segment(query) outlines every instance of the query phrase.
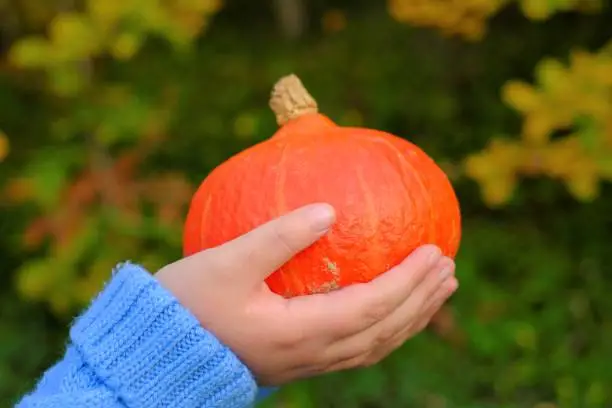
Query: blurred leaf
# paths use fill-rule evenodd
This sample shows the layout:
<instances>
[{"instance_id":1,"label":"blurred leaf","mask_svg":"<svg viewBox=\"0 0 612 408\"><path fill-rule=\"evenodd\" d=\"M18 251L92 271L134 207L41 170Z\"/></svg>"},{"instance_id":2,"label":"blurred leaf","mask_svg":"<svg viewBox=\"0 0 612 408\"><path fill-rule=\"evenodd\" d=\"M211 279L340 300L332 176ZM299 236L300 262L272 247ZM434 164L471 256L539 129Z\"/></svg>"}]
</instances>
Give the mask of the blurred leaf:
<instances>
[{"instance_id":1,"label":"blurred leaf","mask_svg":"<svg viewBox=\"0 0 612 408\"><path fill-rule=\"evenodd\" d=\"M9 152L10 147L8 138L0 129L0 162L5 159Z\"/></svg>"},{"instance_id":2,"label":"blurred leaf","mask_svg":"<svg viewBox=\"0 0 612 408\"><path fill-rule=\"evenodd\" d=\"M49 26L49 34L51 43L52 57L55 63L59 63L84 60L90 57L100 49L100 38L94 27L84 14L75 12L64 12L58 14L51 22Z\"/></svg>"},{"instance_id":3,"label":"blurred leaf","mask_svg":"<svg viewBox=\"0 0 612 408\"><path fill-rule=\"evenodd\" d=\"M41 68L50 62L51 54L51 50L49 44L46 39L39 37L31 37L22 39L15 43L11 49L8 57L10 62L18 66L26 68Z\"/></svg>"}]
</instances>

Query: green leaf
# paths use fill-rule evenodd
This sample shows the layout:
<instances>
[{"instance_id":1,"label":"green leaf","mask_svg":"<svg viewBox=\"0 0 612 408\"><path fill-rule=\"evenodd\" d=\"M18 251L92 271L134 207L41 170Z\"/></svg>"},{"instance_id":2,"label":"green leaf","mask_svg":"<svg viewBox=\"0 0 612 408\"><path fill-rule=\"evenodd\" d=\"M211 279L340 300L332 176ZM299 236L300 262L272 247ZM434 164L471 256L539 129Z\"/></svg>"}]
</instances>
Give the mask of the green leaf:
<instances>
[{"instance_id":1,"label":"green leaf","mask_svg":"<svg viewBox=\"0 0 612 408\"><path fill-rule=\"evenodd\" d=\"M49 209L57 205L62 189L64 188L70 172L75 163L79 160L80 155L80 151L70 148L48 148L40 151L31 159L29 165L24 171L25 177L31 179L34 184L36 203L43 208Z\"/></svg>"}]
</instances>

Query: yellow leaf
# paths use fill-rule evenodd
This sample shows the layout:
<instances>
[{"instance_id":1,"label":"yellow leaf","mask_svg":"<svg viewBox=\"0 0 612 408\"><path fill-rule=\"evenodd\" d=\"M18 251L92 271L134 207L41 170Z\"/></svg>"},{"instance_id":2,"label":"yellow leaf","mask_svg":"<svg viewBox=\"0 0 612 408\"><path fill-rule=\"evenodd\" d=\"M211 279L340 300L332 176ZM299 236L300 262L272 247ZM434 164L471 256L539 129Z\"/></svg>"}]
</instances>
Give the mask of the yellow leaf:
<instances>
[{"instance_id":1,"label":"yellow leaf","mask_svg":"<svg viewBox=\"0 0 612 408\"><path fill-rule=\"evenodd\" d=\"M182 10L204 14L211 14L218 11L221 7L222 3L220 0L175 0L172 5Z\"/></svg>"},{"instance_id":2,"label":"yellow leaf","mask_svg":"<svg viewBox=\"0 0 612 408\"><path fill-rule=\"evenodd\" d=\"M471 10L478 10L482 14L488 16L499 10L503 6L507 3L507 0L468 0L467 3Z\"/></svg>"},{"instance_id":3,"label":"yellow leaf","mask_svg":"<svg viewBox=\"0 0 612 408\"><path fill-rule=\"evenodd\" d=\"M568 189L573 196L582 201L592 201L599 195L599 178L596 170L585 166L580 166L578 169L567 176L566 181Z\"/></svg>"},{"instance_id":4,"label":"yellow leaf","mask_svg":"<svg viewBox=\"0 0 612 408\"><path fill-rule=\"evenodd\" d=\"M591 94L585 94L575 102L580 113L584 114L603 124L604 120L612 115L612 111L609 100L610 96L606 94L589 93Z\"/></svg>"},{"instance_id":5,"label":"yellow leaf","mask_svg":"<svg viewBox=\"0 0 612 408\"><path fill-rule=\"evenodd\" d=\"M0 129L0 161L2 161L8 155L9 149L9 142L7 137Z\"/></svg>"},{"instance_id":6,"label":"yellow leaf","mask_svg":"<svg viewBox=\"0 0 612 408\"><path fill-rule=\"evenodd\" d=\"M51 42L53 46L53 57L60 61L71 60L77 60L90 57L100 49L99 37L92 23L84 14L73 12L59 13L51 23L49 29Z\"/></svg>"},{"instance_id":7,"label":"yellow leaf","mask_svg":"<svg viewBox=\"0 0 612 408\"><path fill-rule=\"evenodd\" d=\"M593 73L593 55L583 50L575 50L571 52L570 57L571 70L574 75L579 78L589 78Z\"/></svg>"},{"instance_id":8,"label":"yellow leaf","mask_svg":"<svg viewBox=\"0 0 612 408\"><path fill-rule=\"evenodd\" d=\"M524 153L523 148L518 142L499 138L495 138L490 143L488 148L492 157L492 162L498 166L509 169L514 168L519 164Z\"/></svg>"},{"instance_id":9,"label":"yellow leaf","mask_svg":"<svg viewBox=\"0 0 612 408\"><path fill-rule=\"evenodd\" d=\"M507 202L511 197L514 191L516 184L516 178L510 175L509 176L496 178L495 180L491 180L481 185L481 187L483 198L486 204L492 207L497 207Z\"/></svg>"},{"instance_id":10,"label":"yellow leaf","mask_svg":"<svg viewBox=\"0 0 612 408\"><path fill-rule=\"evenodd\" d=\"M408 14L410 6L413 4L411 3L407 3L403 1L399 0L389 0L387 5L388 11L392 18L396 20L401 22L405 21L405 16Z\"/></svg>"},{"instance_id":11,"label":"yellow leaf","mask_svg":"<svg viewBox=\"0 0 612 408\"><path fill-rule=\"evenodd\" d=\"M523 154L522 147L515 142L499 139L492 139L488 147L484 150L468 157L464 163L466 175L482 183L496 180L501 177L502 178L515 173L521 162L521 157Z\"/></svg>"},{"instance_id":12,"label":"yellow leaf","mask_svg":"<svg viewBox=\"0 0 612 408\"><path fill-rule=\"evenodd\" d=\"M483 153L478 153L468 156L464 163L464 167L466 175L471 178L479 181L488 179L490 172L491 174L492 167L491 162L484 151Z\"/></svg>"},{"instance_id":13,"label":"yellow leaf","mask_svg":"<svg viewBox=\"0 0 612 408\"><path fill-rule=\"evenodd\" d=\"M549 141L551 132L555 129L555 120L553 116L551 116L549 112L543 111L538 111L540 112L533 113L526 117L523 126L523 131L522 136L525 141L532 145L540 145Z\"/></svg>"},{"instance_id":14,"label":"yellow leaf","mask_svg":"<svg viewBox=\"0 0 612 408\"><path fill-rule=\"evenodd\" d=\"M536 68L536 76L542 87L549 90L553 90L566 83L570 79L569 77L567 68L559 61L550 58L546 58L539 62Z\"/></svg>"},{"instance_id":15,"label":"yellow leaf","mask_svg":"<svg viewBox=\"0 0 612 408\"><path fill-rule=\"evenodd\" d=\"M570 164L582 159L583 151L582 144L577 136L568 136L543 146L540 150L543 163L543 170L548 176L565 178L571 171Z\"/></svg>"},{"instance_id":16,"label":"yellow leaf","mask_svg":"<svg viewBox=\"0 0 612 408\"><path fill-rule=\"evenodd\" d=\"M537 175L541 174L544 170L546 166L546 146L541 146L525 145L524 147L520 165L520 172L524 175Z\"/></svg>"},{"instance_id":17,"label":"yellow leaf","mask_svg":"<svg viewBox=\"0 0 612 408\"><path fill-rule=\"evenodd\" d=\"M138 5L138 18L141 26L154 30L158 30L162 31L168 28L169 22L169 14L159 3L149 0L144 1L140 1Z\"/></svg>"},{"instance_id":18,"label":"yellow leaf","mask_svg":"<svg viewBox=\"0 0 612 408\"><path fill-rule=\"evenodd\" d=\"M8 58L11 63L17 66L25 68L39 68L44 67L49 60L50 52L49 44L47 40L41 37L27 37L20 40L13 45L9 52Z\"/></svg>"},{"instance_id":19,"label":"yellow leaf","mask_svg":"<svg viewBox=\"0 0 612 408\"><path fill-rule=\"evenodd\" d=\"M484 36L485 32L485 24L483 20L475 18L471 18L463 21L459 26L459 31L463 34L465 38L471 41L477 41L481 40Z\"/></svg>"},{"instance_id":20,"label":"yellow leaf","mask_svg":"<svg viewBox=\"0 0 612 408\"><path fill-rule=\"evenodd\" d=\"M87 9L91 17L98 25L102 30L109 30L113 29L115 24L126 14L128 2L121 0L89 0L87 4Z\"/></svg>"},{"instance_id":21,"label":"yellow leaf","mask_svg":"<svg viewBox=\"0 0 612 408\"><path fill-rule=\"evenodd\" d=\"M541 98L537 91L531 86L523 82L511 80L504 85L502 89L502 96L505 102L518 111L523 113L531 111L537 108L541 102Z\"/></svg>"},{"instance_id":22,"label":"yellow leaf","mask_svg":"<svg viewBox=\"0 0 612 408\"><path fill-rule=\"evenodd\" d=\"M609 58L601 58L600 63L597 68L593 79L598 83L600 83L604 86L609 88L612 87L612 58L608 57Z\"/></svg>"},{"instance_id":23,"label":"yellow leaf","mask_svg":"<svg viewBox=\"0 0 612 408\"><path fill-rule=\"evenodd\" d=\"M116 58L120 60L128 60L134 56L138 52L141 47L143 41L142 37L139 36L132 33L121 33L114 41L111 47L110 53Z\"/></svg>"},{"instance_id":24,"label":"yellow leaf","mask_svg":"<svg viewBox=\"0 0 612 408\"><path fill-rule=\"evenodd\" d=\"M524 13L528 18L535 20L543 20L547 19L551 15L553 11L550 6L549 1L545 0L521 0L521 6Z\"/></svg>"},{"instance_id":25,"label":"yellow leaf","mask_svg":"<svg viewBox=\"0 0 612 408\"><path fill-rule=\"evenodd\" d=\"M471 0L449 1L414 0L388 0L388 11L394 19L419 26L430 26L438 28L446 35L459 35L470 41L476 41L482 38L486 30L486 19L497 11L500 5L507 0Z\"/></svg>"}]
</instances>

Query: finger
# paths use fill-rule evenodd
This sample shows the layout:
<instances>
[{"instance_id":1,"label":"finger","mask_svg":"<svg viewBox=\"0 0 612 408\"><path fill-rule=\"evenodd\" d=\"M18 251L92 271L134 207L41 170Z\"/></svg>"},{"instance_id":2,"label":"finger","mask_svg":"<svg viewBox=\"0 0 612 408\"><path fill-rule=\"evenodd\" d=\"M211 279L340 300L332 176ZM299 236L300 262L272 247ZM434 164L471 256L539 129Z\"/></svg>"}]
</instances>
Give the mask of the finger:
<instances>
[{"instance_id":1,"label":"finger","mask_svg":"<svg viewBox=\"0 0 612 408\"><path fill-rule=\"evenodd\" d=\"M337 362L326 367L325 372L329 373L357 368L366 368L374 365L378 363L384 359L388 355L381 355L383 354L376 355L373 353L366 353L361 355L356 356L343 360Z\"/></svg>"},{"instance_id":2,"label":"finger","mask_svg":"<svg viewBox=\"0 0 612 408\"><path fill-rule=\"evenodd\" d=\"M303 327L308 327L315 332L324 333L329 337L330 343L362 331L382 320L396 309L423 281L429 270L437 263L441 256L440 250L436 246L427 245L417 249L399 265L368 283L352 285L333 292L289 299L287 305L293 318Z\"/></svg>"},{"instance_id":3,"label":"finger","mask_svg":"<svg viewBox=\"0 0 612 408\"><path fill-rule=\"evenodd\" d=\"M375 332L369 328L370 335L354 336L334 350L332 346L327 353L326 372L334 372L359 367L368 367L381 361L400 347L410 338L419 333L426 327L445 301L453 294L458 285L456 279L452 276L438 286L433 296L429 296L425 307L425 311L419 321L405 328L399 333L392 337L391 341L385 342L385 334L377 339L370 336ZM448 264L448 259L442 258L435 270L443 278L449 273L440 271ZM435 276L435 272L430 275Z\"/></svg>"},{"instance_id":4,"label":"finger","mask_svg":"<svg viewBox=\"0 0 612 408\"><path fill-rule=\"evenodd\" d=\"M344 360L358 355L375 353L380 349L386 349L388 344L407 328L414 326L425 317L426 305L433 302L434 295L445 280L452 263L448 258L443 258L427 276L424 281L405 302L387 317L369 328L350 337L341 340L329 346L325 353L329 360Z\"/></svg>"},{"instance_id":5,"label":"finger","mask_svg":"<svg viewBox=\"0 0 612 408\"><path fill-rule=\"evenodd\" d=\"M453 276L445 281L431 299L426 306L426 310L425 314L429 314L431 312L432 316L439 311L442 306L452 295L456 291L458 287L458 283L457 279Z\"/></svg>"},{"instance_id":6,"label":"finger","mask_svg":"<svg viewBox=\"0 0 612 408\"><path fill-rule=\"evenodd\" d=\"M426 317L429 310L440 298L436 297L437 293L446 285L454 273L454 262L448 258L442 258L435 267L435 273L430 274L425 282L399 307L386 319L372 329L377 330L381 333L388 333L392 336L403 331L408 327L413 326L419 321Z\"/></svg>"},{"instance_id":7,"label":"finger","mask_svg":"<svg viewBox=\"0 0 612 408\"><path fill-rule=\"evenodd\" d=\"M391 341L391 347L396 347L406 342L410 338L423 331L430 322L433 317L456 290L458 286L456 278L452 277L445 282L445 283L434 296L435 300L429 304L420 321L414 325L408 326L397 334Z\"/></svg>"},{"instance_id":8,"label":"finger","mask_svg":"<svg viewBox=\"0 0 612 408\"><path fill-rule=\"evenodd\" d=\"M377 349L373 350L368 354L362 356L360 360L366 361L366 365L375 363L382 360L402 346L409 340L424 330L431 321L433 317L440 309L444 303L452 294L457 286L456 278L452 277L444 283L443 288L439 290L434 296L436 300L429 303L427 308L422 317L414 324L408 326L392 338L387 344L383 344Z\"/></svg>"},{"instance_id":9,"label":"finger","mask_svg":"<svg viewBox=\"0 0 612 408\"><path fill-rule=\"evenodd\" d=\"M260 284L269 275L279 268L297 254L311 245L329 230L335 219L335 211L329 204L313 204L298 209L265 224L236 239L214 249L215 254L221 264L228 264L240 266L230 272L234 274L239 274L241 282L249 285Z\"/></svg>"},{"instance_id":10,"label":"finger","mask_svg":"<svg viewBox=\"0 0 612 408\"><path fill-rule=\"evenodd\" d=\"M420 327L422 322L428 321L450 295L449 286L450 282L455 280L454 276L455 266L454 262L448 258L444 258L438 266L438 275L441 282L436 286L428 288L429 293L421 297L417 294L398 309L385 323L389 325L388 331L393 331L405 340L409 337L421 331Z\"/></svg>"}]
</instances>

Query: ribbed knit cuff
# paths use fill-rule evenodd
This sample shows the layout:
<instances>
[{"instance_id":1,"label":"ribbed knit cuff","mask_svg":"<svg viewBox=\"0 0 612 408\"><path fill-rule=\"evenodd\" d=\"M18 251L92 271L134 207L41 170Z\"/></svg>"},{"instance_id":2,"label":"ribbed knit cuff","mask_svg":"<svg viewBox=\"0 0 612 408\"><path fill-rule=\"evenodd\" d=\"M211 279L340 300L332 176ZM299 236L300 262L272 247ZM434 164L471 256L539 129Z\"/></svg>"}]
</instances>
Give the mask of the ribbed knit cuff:
<instances>
[{"instance_id":1,"label":"ribbed knit cuff","mask_svg":"<svg viewBox=\"0 0 612 408\"><path fill-rule=\"evenodd\" d=\"M257 386L250 372L228 348L223 345L210 333L203 329L195 317L186 309L146 271L138 266L127 263L117 268L112 279L86 312L76 322L70 332L73 343L96 373L130 408L199 407L243 408L251 406L257 394Z\"/></svg>"}]
</instances>

